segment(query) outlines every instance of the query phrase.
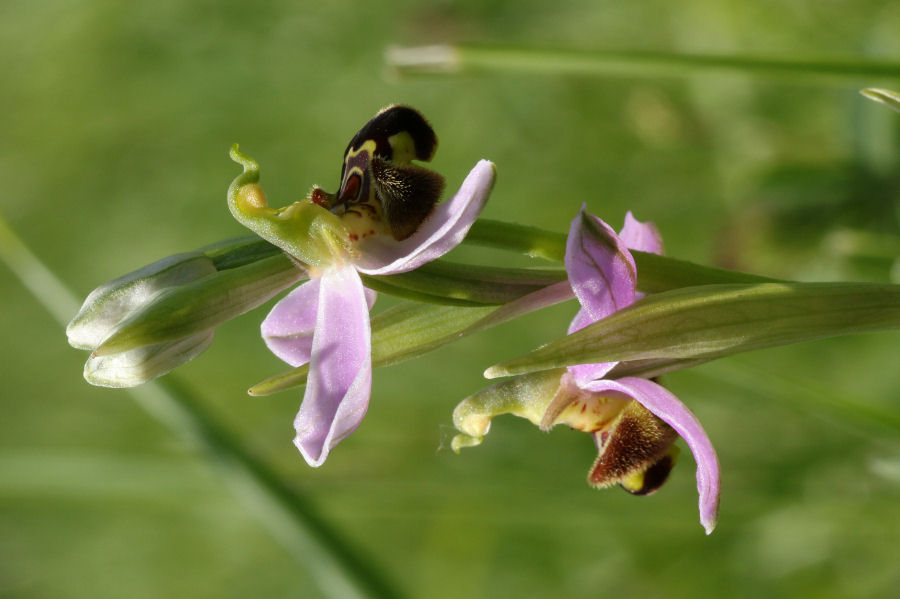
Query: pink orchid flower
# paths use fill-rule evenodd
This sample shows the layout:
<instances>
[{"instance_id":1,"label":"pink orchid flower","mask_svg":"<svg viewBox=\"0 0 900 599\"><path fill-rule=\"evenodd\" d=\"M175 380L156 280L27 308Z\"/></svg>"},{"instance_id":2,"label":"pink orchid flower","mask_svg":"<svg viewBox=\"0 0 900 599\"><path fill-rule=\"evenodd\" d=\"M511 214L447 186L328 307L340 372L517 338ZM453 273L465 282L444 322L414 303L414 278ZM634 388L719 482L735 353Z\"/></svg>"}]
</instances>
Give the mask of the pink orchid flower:
<instances>
[{"instance_id":1,"label":"pink orchid flower","mask_svg":"<svg viewBox=\"0 0 900 599\"><path fill-rule=\"evenodd\" d=\"M585 212L583 207L572 223L567 241L565 264L570 284L582 307L569 326L570 334L629 305L638 299L636 266L629 249L662 254L662 240L654 225L637 221L629 211L619 236L602 220ZM570 392L558 394L544 416L542 423L545 427L566 420L561 417L567 409L572 413L573 403L583 412L585 403L592 397L633 400L670 427L685 440L692 452L697 465L700 520L708 535L714 529L717 518L720 488L718 459L712 444L700 423L690 410L669 391L654 381L635 377L627 377L611 380L604 378L617 363L571 365L564 376L563 387L570 386ZM596 484L616 468L604 451L619 427L618 422L610 428L610 420L596 420L598 427L594 433L600 455L589 478ZM659 475L650 492L662 484L672 464L671 460ZM673 439L659 439L658 443L663 452Z\"/></svg>"},{"instance_id":2,"label":"pink orchid flower","mask_svg":"<svg viewBox=\"0 0 900 599\"><path fill-rule=\"evenodd\" d=\"M310 280L303 283L275 305L261 325L262 335L271 352L294 367L308 362L310 366L303 402L294 422L296 433L294 442L310 466L320 466L338 443L357 429L366 413L370 397L372 372L369 311L375 299L375 292L364 288L359 274L384 275L408 272L447 253L461 242L485 205L495 178L495 166L483 159L471 171L454 197L436 206L421 226L409 237L399 240L388 234L377 234L361 238L327 264L309 269Z\"/></svg>"}]
</instances>

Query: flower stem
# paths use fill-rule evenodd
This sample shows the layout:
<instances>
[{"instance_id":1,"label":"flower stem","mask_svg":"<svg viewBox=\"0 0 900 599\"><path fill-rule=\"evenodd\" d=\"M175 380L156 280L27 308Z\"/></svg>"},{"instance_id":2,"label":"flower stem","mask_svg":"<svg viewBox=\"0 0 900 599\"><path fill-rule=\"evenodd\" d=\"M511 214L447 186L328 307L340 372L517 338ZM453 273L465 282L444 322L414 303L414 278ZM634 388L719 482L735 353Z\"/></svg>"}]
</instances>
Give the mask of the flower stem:
<instances>
[{"instance_id":1,"label":"flower stem","mask_svg":"<svg viewBox=\"0 0 900 599\"><path fill-rule=\"evenodd\" d=\"M485 219L481 218L474 222L465 239L464 243L515 251L534 258L542 258L553 261L562 262L564 258L566 245L566 235L562 233L552 232L530 226Z\"/></svg>"},{"instance_id":2,"label":"flower stem","mask_svg":"<svg viewBox=\"0 0 900 599\"><path fill-rule=\"evenodd\" d=\"M776 279L731 270L708 267L669 257L632 250L638 273L638 290L647 293L656 293L682 287L711 284L772 282ZM537 257L560 262L564 259L566 244L566 235L559 233L547 231L535 227L484 219L480 219L474 223L463 243L515 251L531 257Z\"/></svg>"},{"instance_id":3,"label":"flower stem","mask_svg":"<svg viewBox=\"0 0 900 599\"><path fill-rule=\"evenodd\" d=\"M224 480L241 503L298 562L319 585L324 595L336 598L391 598L400 595L371 564L371 560L362 557L325 521L306 497L282 481L275 472L241 446L240 441L219 424L192 392L172 375L128 390L142 407L190 445L199 448L208 460L216 465ZM74 295L25 245L0 215L0 258L62 327L78 311L79 302Z\"/></svg>"},{"instance_id":4,"label":"flower stem","mask_svg":"<svg viewBox=\"0 0 900 599\"><path fill-rule=\"evenodd\" d=\"M390 48L386 53L386 62L398 75L409 75L433 73L454 73L464 71L513 71L535 73L568 74L600 76L614 75L637 76L679 76L706 73L732 73L794 78L801 77L823 79L842 82L873 78L897 78L900 74L900 63L868 60L826 61L818 60L799 60L753 56L698 54L678 54L662 52L630 51L599 51L564 49L545 49L504 46L457 45L420 47Z\"/></svg>"}]
</instances>

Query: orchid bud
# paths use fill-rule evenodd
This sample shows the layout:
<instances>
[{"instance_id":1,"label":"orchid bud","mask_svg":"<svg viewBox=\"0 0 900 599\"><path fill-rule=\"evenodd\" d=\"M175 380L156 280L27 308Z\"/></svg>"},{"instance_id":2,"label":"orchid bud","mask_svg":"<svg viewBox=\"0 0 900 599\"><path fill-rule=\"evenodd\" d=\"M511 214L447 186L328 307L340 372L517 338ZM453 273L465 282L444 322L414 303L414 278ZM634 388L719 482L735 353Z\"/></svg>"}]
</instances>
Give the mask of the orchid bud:
<instances>
[{"instance_id":1,"label":"orchid bud","mask_svg":"<svg viewBox=\"0 0 900 599\"><path fill-rule=\"evenodd\" d=\"M217 271L212 260L199 251L170 256L108 282L90 293L79 311L67 327L68 342L75 348L93 350L113 331L118 324L149 304L163 291L198 280Z\"/></svg>"},{"instance_id":2,"label":"orchid bud","mask_svg":"<svg viewBox=\"0 0 900 599\"><path fill-rule=\"evenodd\" d=\"M69 341L74 347L93 351L83 370L85 379L92 384L110 387L132 387L162 375L202 353L211 344L215 327L259 305L306 274L280 252L257 242L239 240L198 251L168 257L102 285L90 294L79 312L67 327Z\"/></svg>"},{"instance_id":3,"label":"orchid bud","mask_svg":"<svg viewBox=\"0 0 900 599\"><path fill-rule=\"evenodd\" d=\"M213 341L214 331L210 330L198 334L173 341L139 347L112 354L99 356L92 354L85 364L83 375L86 381L97 386L117 388L133 387L163 375L195 358L209 347Z\"/></svg>"}]
</instances>

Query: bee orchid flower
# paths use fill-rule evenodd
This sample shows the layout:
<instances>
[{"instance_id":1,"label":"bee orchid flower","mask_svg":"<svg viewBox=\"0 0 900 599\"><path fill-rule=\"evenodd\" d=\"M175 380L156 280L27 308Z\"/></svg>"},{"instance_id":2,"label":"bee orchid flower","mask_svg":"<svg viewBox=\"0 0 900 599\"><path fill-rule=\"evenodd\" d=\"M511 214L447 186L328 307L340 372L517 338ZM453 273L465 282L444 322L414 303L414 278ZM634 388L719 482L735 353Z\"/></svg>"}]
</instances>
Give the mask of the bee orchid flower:
<instances>
[{"instance_id":1,"label":"bee orchid flower","mask_svg":"<svg viewBox=\"0 0 900 599\"><path fill-rule=\"evenodd\" d=\"M364 287L359 274L378 275L406 273L445 254L461 242L486 203L495 178L494 164L484 160L477 163L453 197L437 205L444 179L411 160L430 160L438 141L422 115L408 107L392 106L379 113L352 139L346 151L340 190L333 196L314 186L307 199L278 210L270 208L258 183L258 165L233 148L231 157L245 168L229 189L229 207L237 220L283 250L308 272L310 278L277 303L262 324L262 336L273 353L294 367L309 362L309 373L303 401L295 420L295 444L310 466L321 466L332 448L360 425L369 404L372 372L369 312L376 294Z\"/></svg>"},{"instance_id":2,"label":"bee orchid flower","mask_svg":"<svg viewBox=\"0 0 900 599\"><path fill-rule=\"evenodd\" d=\"M673 444L680 435L693 453L697 466L700 520L708 535L714 529L717 518L719 495L719 464L714 448L698 420L677 397L657 382L637 377L607 378L617 362L577 365L515 377L488 388L464 400L454 411L454 423L461 432L453 441L454 449L478 444L489 429L490 419L498 414L511 413L527 418L545 430L559 423L589 433L594 437L599 454L588 475L588 483L599 488L617 484L633 494L646 495L654 492L666 481L679 452ZM567 241L565 263L570 285L581 306L569 328L570 334L629 305L638 299L636 266L629 250L662 253L662 241L654 225L637 221L629 212L623 229L618 236L603 220L585 212L583 207L571 225Z\"/></svg>"}]
</instances>

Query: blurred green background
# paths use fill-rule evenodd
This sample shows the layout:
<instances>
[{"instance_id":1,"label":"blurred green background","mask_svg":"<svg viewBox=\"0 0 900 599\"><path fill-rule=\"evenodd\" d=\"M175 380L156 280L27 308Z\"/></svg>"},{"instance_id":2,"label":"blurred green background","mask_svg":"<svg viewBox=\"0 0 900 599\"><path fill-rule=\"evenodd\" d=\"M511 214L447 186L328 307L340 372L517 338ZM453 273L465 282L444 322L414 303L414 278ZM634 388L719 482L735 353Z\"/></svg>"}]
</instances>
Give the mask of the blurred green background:
<instances>
[{"instance_id":1,"label":"blurred green background","mask_svg":"<svg viewBox=\"0 0 900 599\"><path fill-rule=\"evenodd\" d=\"M581 202L618 228L628 209L662 229L670 256L802 280L899 280L900 115L857 95L865 86L900 87L900 79L817 80L718 73L663 77L635 74L600 77L497 73L399 79L385 75L386 46L462 42L593 49L624 49L863 61L900 59L900 4L884 0L691 2L502 1L284 2L247 3L171 0L149 3L38 0L0 3L0 211L33 249L81 297L100 283L166 255L245 233L225 208L225 188L239 170L226 156L233 141L261 163L263 183L274 206L299 199L314 182L334 191L346 142L381 106L398 101L416 106L430 119L442 142L433 164L453 187L482 156L498 164L499 181L484 216L564 231ZM748 354L668 376L666 382L700 417L720 452L724 484L719 528L707 538L697 522L694 464L686 450L668 485L649 499L590 489L584 479L596 453L589 437L564 429L545 434L515 417L498 419L483 446L456 455L449 451L451 410L459 400L483 386L482 369L560 334L575 308L566 305L464 340L409 363L376 371L370 412L360 429L334 451L322 469L309 469L291 443L300 392L250 399L244 389L285 367L265 350L257 331L268 305L220 328L212 348L178 374L246 447L307 495L336 529L411 597L890 597L900 584L900 445L896 431L869 414L900 409L897 333L870 334ZM80 377L85 354L68 347L63 332L4 265L0 267L0 373L0 598L322 597L309 573L248 516L213 469L120 391L89 387ZM456 257L497 262L507 255L463 250Z\"/></svg>"}]
</instances>

